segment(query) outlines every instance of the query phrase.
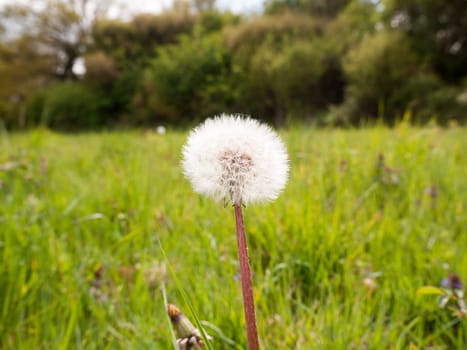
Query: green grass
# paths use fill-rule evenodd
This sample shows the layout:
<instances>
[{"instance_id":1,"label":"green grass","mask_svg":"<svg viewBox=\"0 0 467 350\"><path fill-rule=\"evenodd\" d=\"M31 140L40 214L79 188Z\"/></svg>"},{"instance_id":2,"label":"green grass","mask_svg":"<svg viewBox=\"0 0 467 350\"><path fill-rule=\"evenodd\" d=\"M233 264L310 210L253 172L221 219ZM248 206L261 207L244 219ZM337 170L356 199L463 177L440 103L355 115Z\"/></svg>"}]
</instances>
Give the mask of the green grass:
<instances>
[{"instance_id":1,"label":"green grass","mask_svg":"<svg viewBox=\"0 0 467 350\"><path fill-rule=\"evenodd\" d=\"M187 134L178 132L161 135L140 131L64 135L38 130L22 134L1 135L0 145L0 349L172 349L171 336L167 322L161 285L166 287L168 301L191 313L169 271L169 263L197 314L215 340L214 349L244 349L246 344L238 269L233 209L194 194L179 168L180 151ZM282 132L291 158L291 176L285 191L274 203L244 209L253 274L260 341L264 349L405 349L410 348L467 349L467 319L457 321L449 310L438 308L435 296L415 296L418 287L438 284L451 271L467 279L467 153L467 129L412 128L402 125L392 130L380 127L350 131L297 128ZM385 158L378 166L379 154Z\"/></svg>"}]
</instances>

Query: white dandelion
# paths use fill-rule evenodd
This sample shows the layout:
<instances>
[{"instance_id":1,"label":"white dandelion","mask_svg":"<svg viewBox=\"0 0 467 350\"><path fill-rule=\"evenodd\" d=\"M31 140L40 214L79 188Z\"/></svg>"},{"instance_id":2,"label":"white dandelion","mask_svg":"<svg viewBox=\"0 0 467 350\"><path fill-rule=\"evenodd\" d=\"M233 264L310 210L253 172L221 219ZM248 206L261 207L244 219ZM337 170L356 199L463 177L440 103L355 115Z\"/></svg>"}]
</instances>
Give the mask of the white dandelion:
<instances>
[{"instance_id":1,"label":"white dandelion","mask_svg":"<svg viewBox=\"0 0 467 350\"><path fill-rule=\"evenodd\" d=\"M225 199L230 201L234 204L246 204L263 201L273 200L277 197L286 184L289 166L286 148L276 133L269 127L251 118L240 116L221 115L212 119L208 119L190 133L186 144L183 148L183 159L182 163L186 177L190 180L195 191L201 194L207 195L216 199Z\"/></svg>"},{"instance_id":2,"label":"white dandelion","mask_svg":"<svg viewBox=\"0 0 467 350\"><path fill-rule=\"evenodd\" d=\"M285 146L277 135L271 128L248 117L237 115L222 115L212 119L208 119L190 133L187 142L183 148L183 156L182 165L186 176L191 182L196 192L218 199L223 199L231 202L235 210L236 227L243 300L249 350L257 350L259 346L249 260L242 210L242 204L246 204L276 199L286 184L289 169L288 158Z\"/></svg>"},{"instance_id":3,"label":"white dandelion","mask_svg":"<svg viewBox=\"0 0 467 350\"><path fill-rule=\"evenodd\" d=\"M161 135L165 135L167 131L166 127L162 125L158 125L160 126L157 126L156 130L157 134Z\"/></svg>"}]
</instances>

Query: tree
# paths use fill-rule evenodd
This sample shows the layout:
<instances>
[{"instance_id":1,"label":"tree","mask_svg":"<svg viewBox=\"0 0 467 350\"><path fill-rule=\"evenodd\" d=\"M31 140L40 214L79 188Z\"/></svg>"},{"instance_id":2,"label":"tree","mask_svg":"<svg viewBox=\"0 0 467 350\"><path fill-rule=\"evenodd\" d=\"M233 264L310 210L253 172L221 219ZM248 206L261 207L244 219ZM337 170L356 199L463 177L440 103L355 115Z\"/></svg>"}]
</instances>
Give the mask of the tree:
<instances>
[{"instance_id":1,"label":"tree","mask_svg":"<svg viewBox=\"0 0 467 350\"><path fill-rule=\"evenodd\" d=\"M155 49L162 45L175 43L180 34L191 32L197 21L197 17L187 12L168 11L161 14L142 14L134 16L130 21L112 20L99 20L94 24L92 32L93 41L90 51L102 51L116 60L119 66L125 66L134 65L143 66L155 53Z\"/></svg>"},{"instance_id":2,"label":"tree","mask_svg":"<svg viewBox=\"0 0 467 350\"><path fill-rule=\"evenodd\" d=\"M158 118L165 121L180 122L189 122L227 111L237 97L237 88L233 81L230 52L223 43L220 33L206 36L200 36L194 35L181 37L178 43L173 45L168 45L159 49L156 57L147 71L143 88L138 95L136 101L138 108L149 114L152 119Z\"/></svg>"},{"instance_id":3,"label":"tree","mask_svg":"<svg viewBox=\"0 0 467 350\"><path fill-rule=\"evenodd\" d=\"M8 125L14 124L18 126L25 126L25 102L29 94L37 89L50 79L50 68L55 65L55 58L47 54L42 54L38 52L36 43L30 37L23 37L16 40L0 43L0 120L3 120Z\"/></svg>"},{"instance_id":4,"label":"tree","mask_svg":"<svg viewBox=\"0 0 467 350\"><path fill-rule=\"evenodd\" d=\"M215 10L216 6L216 0L192 0L192 4L196 11L198 12L202 12L211 11Z\"/></svg>"},{"instance_id":5,"label":"tree","mask_svg":"<svg viewBox=\"0 0 467 350\"><path fill-rule=\"evenodd\" d=\"M332 117L338 119L335 121L356 122L362 118L369 119L379 117L383 117L390 120L397 115L401 115L408 106L411 100L398 97L401 91L406 89L409 80L418 77L423 73L417 56L410 47L410 43L403 33L396 31L379 32L364 39L349 51L344 59L344 70L348 84L346 88L344 103L334 112Z\"/></svg>"},{"instance_id":6,"label":"tree","mask_svg":"<svg viewBox=\"0 0 467 350\"><path fill-rule=\"evenodd\" d=\"M35 6L20 4L7 5L1 14L2 21L13 24L19 28L17 37L28 38L35 42L38 52L44 54L55 55L57 64L54 68L54 74L60 78L69 78L74 76L73 68L77 60L84 52L90 41L91 28L95 20L105 14L109 5L109 1L73 0L45 0L41 2L35 2Z\"/></svg>"},{"instance_id":7,"label":"tree","mask_svg":"<svg viewBox=\"0 0 467 350\"><path fill-rule=\"evenodd\" d=\"M404 30L411 38L413 47L426 59L432 64L437 73L447 81L457 82L467 75L467 1L463 0L386 0L386 20L390 26Z\"/></svg>"},{"instance_id":8,"label":"tree","mask_svg":"<svg viewBox=\"0 0 467 350\"><path fill-rule=\"evenodd\" d=\"M270 0L265 3L266 13L272 14L289 10L301 13L307 13L315 17L321 17L331 19L335 17L351 0Z\"/></svg>"},{"instance_id":9,"label":"tree","mask_svg":"<svg viewBox=\"0 0 467 350\"><path fill-rule=\"evenodd\" d=\"M180 13L187 13L192 12L199 13L215 11L216 9L216 0L172 0L172 11Z\"/></svg>"}]
</instances>

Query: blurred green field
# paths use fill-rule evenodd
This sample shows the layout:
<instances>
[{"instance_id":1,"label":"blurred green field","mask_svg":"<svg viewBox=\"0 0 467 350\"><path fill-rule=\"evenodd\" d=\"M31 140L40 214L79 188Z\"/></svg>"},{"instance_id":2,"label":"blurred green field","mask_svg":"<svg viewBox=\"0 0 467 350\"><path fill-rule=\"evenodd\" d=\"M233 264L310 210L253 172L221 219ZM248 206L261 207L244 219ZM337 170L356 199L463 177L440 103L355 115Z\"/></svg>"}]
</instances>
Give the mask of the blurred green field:
<instances>
[{"instance_id":1,"label":"blurred green field","mask_svg":"<svg viewBox=\"0 0 467 350\"><path fill-rule=\"evenodd\" d=\"M208 332L215 337L214 349L244 349L246 344L237 257L233 209L195 194L182 174L179 164L186 132L169 132L163 135L147 131L113 132L69 135L37 130L25 133L3 134L0 139L0 349L172 349L161 289L164 282L169 300L190 315L167 267L170 263ZM277 201L244 209L252 265L260 340L263 349L467 349L467 318L457 319L449 309L439 309L435 296L416 296L416 291L423 285L436 285L452 271L467 279L467 136L466 128L414 128L403 124L393 129L379 127L342 131L295 127L281 133L287 145L291 161L291 175L286 189Z\"/></svg>"}]
</instances>

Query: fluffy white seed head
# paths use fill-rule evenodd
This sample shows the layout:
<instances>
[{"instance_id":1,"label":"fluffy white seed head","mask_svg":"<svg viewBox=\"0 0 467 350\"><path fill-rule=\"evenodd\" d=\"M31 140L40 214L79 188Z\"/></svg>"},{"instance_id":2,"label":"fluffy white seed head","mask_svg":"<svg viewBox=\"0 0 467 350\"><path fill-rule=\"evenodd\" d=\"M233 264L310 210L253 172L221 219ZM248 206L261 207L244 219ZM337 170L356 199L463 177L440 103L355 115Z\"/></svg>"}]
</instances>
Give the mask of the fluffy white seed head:
<instances>
[{"instance_id":1,"label":"fluffy white seed head","mask_svg":"<svg viewBox=\"0 0 467 350\"><path fill-rule=\"evenodd\" d=\"M223 199L237 205L276 199L286 183L289 169L288 158L285 146L276 133L269 127L251 118L237 115L222 115L212 119L208 119L189 134L187 142L183 148L183 157L182 164L185 175L190 181L195 191L201 194L207 195L219 200Z\"/></svg>"}]
</instances>

